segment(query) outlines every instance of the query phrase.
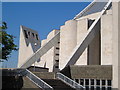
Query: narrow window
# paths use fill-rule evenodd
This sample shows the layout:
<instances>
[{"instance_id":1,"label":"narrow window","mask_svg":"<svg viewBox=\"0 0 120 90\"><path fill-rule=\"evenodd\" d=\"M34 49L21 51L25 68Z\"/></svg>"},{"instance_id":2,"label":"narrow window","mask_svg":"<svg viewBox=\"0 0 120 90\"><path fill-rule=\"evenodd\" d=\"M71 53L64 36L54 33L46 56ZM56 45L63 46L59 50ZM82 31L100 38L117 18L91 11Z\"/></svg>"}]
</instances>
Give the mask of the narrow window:
<instances>
[{"instance_id":1,"label":"narrow window","mask_svg":"<svg viewBox=\"0 0 120 90\"><path fill-rule=\"evenodd\" d=\"M28 31L24 30L24 34L27 39L28 37L27 32Z\"/></svg>"},{"instance_id":2,"label":"narrow window","mask_svg":"<svg viewBox=\"0 0 120 90\"><path fill-rule=\"evenodd\" d=\"M103 86L101 90L106 90L105 86L104 88Z\"/></svg>"},{"instance_id":3,"label":"narrow window","mask_svg":"<svg viewBox=\"0 0 120 90\"><path fill-rule=\"evenodd\" d=\"M102 80L102 85L106 85L105 80Z\"/></svg>"},{"instance_id":4,"label":"narrow window","mask_svg":"<svg viewBox=\"0 0 120 90\"><path fill-rule=\"evenodd\" d=\"M98 79L96 84L99 85L100 85L100 79L99 81Z\"/></svg>"},{"instance_id":5,"label":"narrow window","mask_svg":"<svg viewBox=\"0 0 120 90\"><path fill-rule=\"evenodd\" d=\"M75 82L79 83L79 80L77 79L75 79Z\"/></svg>"},{"instance_id":6,"label":"narrow window","mask_svg":"<svg viewBox=\"0 0 120 90\"><path fill-rule=\"evenodd\" d=\"M33 39L34 37L34 33L32 33Z\"/></svg>"},{"instance_id":7,"label":"narrow window","mask_svg":"<svg viewBox=\"0 0 120 90\"><path fill-rule=\"evenodd\" d=\"M112 85L111 80L107 80L108 86L111 86Z\"/></svg>"},{"instance_id":8,"label":"narrow window","mask_svg":"<svg viewBox=\"0 0 120 90\"><path fill-rule=\"evenodd\" d=\"M80 85L84 85L84 79L80 79Z\"/></svg>"},{"instance_id":9,"label":"narrow window","mask_svg":"<svg viewBox=\"0 0 120 90\"><path fill-rule=\"evenodd\" d=\"M55 48L59 50L59 47L57 47Z\"/></svg>"},{"instance_id":10,"label":"narrow window","mask_svg":"<svg viewBox=\"0 0 120 90\"><path fill-rule=\"evenodd\" d=\"M94 79L91 79L91 85L94 85Z\"/></svg>"},{"instance_id":11,"label":"narrow window","mask_svg":"<svg viewBox=\"0 0 120 90\"><path fill-rule=\"evenodd\" d=\"M59 60L54 60L57 62L59 62Z\"/></svg>"},{"instance_id":12,"label":"narrow window","mask_svg":"<svg viewBox=\"0 0 120 90\"><path fill-rule=\"evenodd\" d=\"M89 79L85 79L85 84L88 85L89 85Z\"/></svg>"},{"instance_id":13,"label":"narrow window","mask_svg":"<svg viewBox=\"0 0 120 90\"><path fill-rule=\"evenodd\" d=\"M28 32L29 37L30 36L30 32Z\"/></svg>"},{"instance_id":14,"label":"narrow window","mask_svg":"<svg viewBox=\"0 0 120 90\"><path fill-rule=\"evenodd\" d=\"M36 33L36 38L38 41L38 35Z\"/></svg>"},{"instance_id":15,"label":"narrow window","mask_svg":"<svg viewBox=\"0 0 120 90\"><path fill-rule=\"evenodd\" d=\"M56 56L59 56L59 54L56 54Z\"/></svg>"},{"instance_id":16,"label":"narrow window","mask_svg":"<svg viewBox=\"0 0 120 90\"><path fill-rule=\"evenodd\" d=\"M59 68L59 66L55 66L55 68Z\"/></svg>"}]
</instances>

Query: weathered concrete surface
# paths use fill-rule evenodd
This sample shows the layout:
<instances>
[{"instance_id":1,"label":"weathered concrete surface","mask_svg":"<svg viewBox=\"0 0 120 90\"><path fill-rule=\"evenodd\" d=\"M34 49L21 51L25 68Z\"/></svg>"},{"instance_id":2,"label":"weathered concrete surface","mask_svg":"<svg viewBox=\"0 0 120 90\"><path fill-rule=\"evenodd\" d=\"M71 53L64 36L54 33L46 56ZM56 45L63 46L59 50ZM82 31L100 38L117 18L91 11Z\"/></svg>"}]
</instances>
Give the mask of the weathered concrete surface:
<instances>
[{"instance_id":1,"label":"weathered concrete surface","mask_svg":"<svg viewBox=\"0 0 120 90\"><path fill-rule=\"evenodd\" d=\"M60 59L59 64L59 66L60 64L59 69L65 68L64 67L68 62L68 58L73 50L77 44L77 21L75 20L68 20L70 21L66 21L64 26L61 26L60 29L60 57L59 61Z\"/></svg>"},{"instance_id":2,"label":"weathered concrete surface","mask_svg":"<svg viewBox=\"0 0 120 90\"><path fill-rule=\"evenodd\" d=\"M35 63L35 66L42 67L46 67L46 59L47 57L45 53L40 59L41 60L37 63ZM43 39L45 40L41 40L41 47L45 45L47 43L47 39Z\"/></svg>"},{"instance_id":3,"label":"weathered concrete surface","mask_svg":"<svg viewBox=\"0 0 120 90\"><path fill-rule=\"evenodd\" d=\"M57 33L51 40L47 42L44 46L37 50L38 51L33 54L32 55L31 57L27 59L25 63L20 66L20 68L28 68L30 66L42 56L49 50L54 46L56 46L58 44L60 37L60 33Z\"/></svg>"},{"instance_id":4,"label":"weathered concrete surface","mask_svg":"<svg viewBox=\"0 0 120 90\"><path fill-rule=\"evenodd\" d=\"M29 66L31 67L27 68L29 71L34 72L48 72L49 70L49 68L40 67L34 66L36 67L32 66Z\"/></svg>"},{"instance_id":5,"label":"weathered concrete surface","mask_svg":"<svg viewBox=\"0 0 120 90\"><path fill-rule=\"evenodd\" d=\"M18 58L19 56L18 61L18 67L19 67L24 63L25 63L28 58L39 48L40 48L40 41L39 36L37 41L36 36L37 35L38 37L38 33L34 30L31 29L24 26L20 26L20 41L19 45L20 43L19 48L19 54ZM26 35L25 33L26 30ZM33 35L34 33L34 37ZM26 36L27 34L27 38ZM36 42L36 46L35 44Z\"/></svg>"},{"instance_id":6,"label":"weathered concrete surface","mask_svg":"<svg viewBox=\"0 0 120 90\"><path fill-rule=\"evenodd\" d=\"M35 75L42 79L55 79L55 73L53 72L33 72Z\"/></svg>"},{"instance_id":7,"label":"weathered concrete surface","mask_svg":"<svg viewBox=\"0 0 120 90\"><path fill-rule=\"evenodd\" d=\"M43 90L41 89L30 80L26 77L23 77L23 85L22 90L29 89L36 89Z\"/></svg>"},{"instance_id":8,"label":"weathered concrete surface","mask_svg":"<svg viewBox=\"0 0 120 90\"><path fill-rule=\"evenodd\" d=\"M97 79L107 79L112 80L112 66L110 65L71 65L70 68L71 78L74 79L87 78L89 78L94 79L92 78Z\"/></svg>"},{"instance_id":9,"label":"weathered concrete surface","mask_svg":"<svg viewBox=\"0 0 120 90\"><path fill-rule=\"evenodd\" d=\"M49 68L49 72L53 72L53 71L55 67L54 68L55 62L56 52L55 54L56 48L56 46L59 44L57 43L56 45L49 50L46 54L46 67ZM54 30L48 34L47 38L47 42L51 40L59 31L60 30ZM59 59L59 57L56 58L57 59ZM59 42L59 41L58 40L58 42Z\"/></svg>"},{"instance_id":10,"label":"weathered concrete surface","mask_svg":"<svg viewBox=\"0 0 120 90\"><path fill-rule=\"evenodd\" d=\"M113 67L113 88L118 88L120 90L120 54L119 56L120 53L120 1L119 0L117 0L116 1L115 3L114 1L113 4L113 53L112 57ZM119 1L118 3L117 1Z\"/></svg>"},{"instance_id":11,"label":"weathered concrete surface","mask_svg":"<svg viewBox=\"0 0 120 90\"><path fill-rule=\"evenodd\" d=\"M110 14L106 14L102 16L101 19L101 65L112 65L112 42L113 44L112 39L113 41L112 36L112 32L113 28L112 30L113 27L112 22L113 24L112 19L112 15Z\"/></svg>"},{"instance_id":12,"label":"weathered concrete surface","mask_svg":"<svg viewBox=\"0 0 120 90\"><path fill-rule=\"evenodd\" d=\"M88 54L87 52L88 57L87 60L88 60L87 64L90 65L100 65L101 61L100 63L100 48L101 50L100 43L101 45L100 40L100 22L98 26L97 24L95 28L93 28L97 31L99 32L97 33L96 34L96 35L90 43L89 42L88 49ZM88 23L89 24L88 27L90 27L94 21L95 20L89 20Z\"/></svg>"},{"instance_id":13,"label":"weathered concrete surface","mask_svg":"<svg viewBox=\"0 0 120 90\"><path fill-rule=\"evenodd\" d=\"M59 56L56 56L56 53L60 54L59 53L58 49L57 51L56 48L57 46L59 49L59 45L57 44L54 46L47 52L41 57L41 61L35 64L35 66L43 67L48 68L49 68L49 72L52 72L57 70L59 68L55 68L56 62L55 60L59 60ZM41 46L43 46L53 38L53 37L60 31L55 29L53 30L48 34L47 39L42 40L41 42Z\"/></svg>"},{"instance_id":14,"label":"weathered concrete surface","mask_svg":"<svg viewBox=\"0 0 120 90\"><path fill-rule=\"evenodd\" d=\"M70 65L74 65L83 52L91 42L94 38L96 35L97 34L99 33L99 28L97 27L100 27L100 21L99 19L97 23L95 22L94 24L96 25L92 27L91 30L90 30L82 41L83 42L77 45L72 53L68 59L69 62L65 65L67 66ZM98 28L98 29L97 30L97 28Z\"/></svg>"},{"instance_id":15,"label":"weathered concrete surface","mask_svg":"<svg viewBox=\"0 0 120 90\"><path fill-rule=\"evenodd\" d=\"M86 19L81 19L77 21L77 45L82 42L83 39L87 33L88 27L88 18L84 18ZM87 65L87 61L88 57L87 55L88 51L88 48L85 49L85 50L75 64L76 65Z\"/></svg>"}]
</instances>

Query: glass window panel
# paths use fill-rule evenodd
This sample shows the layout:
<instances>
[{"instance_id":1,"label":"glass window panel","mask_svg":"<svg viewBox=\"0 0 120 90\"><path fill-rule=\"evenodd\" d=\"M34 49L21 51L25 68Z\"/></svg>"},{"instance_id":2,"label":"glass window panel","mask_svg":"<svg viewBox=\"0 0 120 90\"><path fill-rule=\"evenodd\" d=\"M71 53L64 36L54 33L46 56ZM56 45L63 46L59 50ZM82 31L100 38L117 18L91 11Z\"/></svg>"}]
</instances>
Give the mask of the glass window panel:
<instances>
[{"instance_id":1,"label":"glass window panel","mask_svg":"<svg viewBox=\"0 0 120 90\"><path fill-rule=\"evenodd\" d=\"M80 79L80 85L84 85L84 79Z\"/></svg>"},{"instance_id":2,"label":"glass window panel","mask_svg":"<svg viewBox=\"0 0 120 90\"><path fill-rule=\"evenodd\" d=\"M89 86L86 86L86 90L89 90Z\"/></svg>"},{"instance_id":3,"label":"glass window panel","mask_svg":"<svg viewBox=\"0 0 120 90\"><path fill-rule=\"evenodd\" d=\"M106 88L104 87L102 87L102 90L106 90Z\"/></svg>"},{"instance_id":4,"label":"glass window panel","mask_svg":"<svg viewBox=\"0 0 120 90\"><path fill-rule=\"evenodd\" d=\"M89 79L85 79L85 85L89 85Z\"/></svg>"},{"instance_id":5,"label":"glass window panel","mask_svg":"<svg viewBox=\"0 0 120 90\"><path fill-rule=\"evenodd\" d=\"M79 80L77 79L74 80L78 83L79 83Z\"/></svg>"},{"instance_id":6,"label":"glass window panel","mask_svg":"<svg viewBox=\"0 0 120 90\"><path fill-rule=\"evenodd\" d=\"M111 86L111 80L107 80L108 86Z\"/></svg>"},{"instance_id":7,"label":"glass window panel","mask_svg":"<svg viewBox=\"0 0 120 90\"><path fill-rule=\"evenodd\" d=\"M111 87L107 87L107 90L112 90L112 88Z\"/></svg>"},{"instance_id":8,"label":"glass window panel","mask_svg":"<svg viewBox=\"0 0 120 90\"><path fill-rule=\"evenodd\" d=\"M100 85L100 80L96 80L96 85Z\"/></svg>"},{"instance_id":9,"label":"glass window panel","mask_svg":"<svg viewBox=\"0 0 120 90\"><path fill-rule=\"evenodd\" d=\"M102 85L106 85L105 80L102 80Z\"/></svg>"},{"instance_id":10,"label":"glass window panel","mask_svg":"<svg viewBox=\"0 0 120 90\"><path fill-rule=\"evenodd\" d=\"M91 90L94 90L94 86L91 86Z\"/></svg>"},{"instance_id":11,"label":"glass window panel","mask_svg":"<svg viewBox=\"0 0 120 90\"><path fill-rule=\"evenodd\" d=\"M97 85L96 90L100 90L100 86L99 88Z\"/></svg>"},{"instance_id":12,"label":"glass window panel","mask_svg":"<svg viewBox=\"0 0 120 90\"><path fill-rule=\"evenodd\" d=\"M94 85L94 79L91 79L91 85Z\"/></svg>"}]
</instances>

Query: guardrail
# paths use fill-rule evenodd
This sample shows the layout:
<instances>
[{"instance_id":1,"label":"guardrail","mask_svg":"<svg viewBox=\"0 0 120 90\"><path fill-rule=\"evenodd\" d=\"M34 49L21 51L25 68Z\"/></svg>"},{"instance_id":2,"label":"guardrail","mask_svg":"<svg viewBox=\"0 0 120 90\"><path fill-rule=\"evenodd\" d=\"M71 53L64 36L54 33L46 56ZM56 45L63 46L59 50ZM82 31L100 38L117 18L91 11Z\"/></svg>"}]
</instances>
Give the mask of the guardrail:
<instances>
[{"instance_id":1,"label":"guardrail","mask_svg":"<svg viewBox=\"0 0 120 90\"><path fill-rule=\"evenodd\" d=\"M84 87L73 80L69 78L61 73L57 73L57 78L69 85L74 88L80 90L84 90L86 88Z\"/></svg>"},{"instance_id":2,"label":"guardrail","mask_svg":"<svg viewBox=\"0 0 120 90\"><path fill-rule=\"evenodd\" d=\"M53 88L41 79L28 70L26 68L25 74L26 72L26 77L29 79L39 87L43 89L44 90L53 90Z\"/></svg>"}]
</instances>

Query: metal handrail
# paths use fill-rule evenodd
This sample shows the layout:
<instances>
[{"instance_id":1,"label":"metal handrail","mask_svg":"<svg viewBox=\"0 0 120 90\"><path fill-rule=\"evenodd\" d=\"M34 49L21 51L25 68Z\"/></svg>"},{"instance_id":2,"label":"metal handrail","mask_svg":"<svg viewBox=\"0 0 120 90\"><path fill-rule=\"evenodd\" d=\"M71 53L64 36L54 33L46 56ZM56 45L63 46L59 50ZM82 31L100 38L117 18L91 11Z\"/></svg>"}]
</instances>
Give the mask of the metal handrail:
<instances>
[{"instance_id":1,"label":"metal handrail","mask_svg":"<svg viewBox=\"0 0 120 90\"><path fill-rule=\"evenodd\" d=\"M53 90L53 87L52 87L45 82L34 74L28 70L26 69L24 73L25 73L27 78L29 79L35 84L39 87L43 89L44 90L49 90L47 89L52 90Z\"/></svg>"},{"instance_id":2,"label":"metal handrail","mask_svg":"<svg viewBox=\"0 0 120 90\"><path fill-rule=\"evenodd\" d=\"M69 78L61 73L57 73L57 78L64 82L72 87L76 89L84 89L85 87L79 84L73 80Z\"/></svg>"}]
</instances>

